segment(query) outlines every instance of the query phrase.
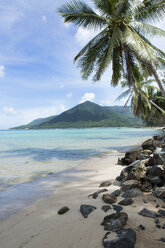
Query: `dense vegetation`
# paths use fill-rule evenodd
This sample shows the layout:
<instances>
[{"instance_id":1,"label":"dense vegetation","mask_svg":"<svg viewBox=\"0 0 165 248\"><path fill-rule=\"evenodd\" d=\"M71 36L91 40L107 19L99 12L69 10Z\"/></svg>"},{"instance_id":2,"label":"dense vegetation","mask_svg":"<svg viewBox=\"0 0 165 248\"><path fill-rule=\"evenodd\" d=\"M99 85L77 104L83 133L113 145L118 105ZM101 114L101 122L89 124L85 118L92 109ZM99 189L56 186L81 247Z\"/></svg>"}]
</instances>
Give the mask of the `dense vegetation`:
<instances>
[{"instance_id":1,"label":"dense vegetation","mask_svg":"<svg viewBox=\"0 0 165 248\"><path fill-rule=\"evenodd\" d=\"M77 128L98 127L121 127L125 126L130 127L139 127L144 125L140 119L134 117L130 111L128 106L124 111L122 106L103 107L97 104L88 101L78 105L68 110L57 116L53 116L46 118L36 120L24 126L16 127L16 129L23 129L27 128L32 129L58 128Z\"/></svg>"}]
</instances>

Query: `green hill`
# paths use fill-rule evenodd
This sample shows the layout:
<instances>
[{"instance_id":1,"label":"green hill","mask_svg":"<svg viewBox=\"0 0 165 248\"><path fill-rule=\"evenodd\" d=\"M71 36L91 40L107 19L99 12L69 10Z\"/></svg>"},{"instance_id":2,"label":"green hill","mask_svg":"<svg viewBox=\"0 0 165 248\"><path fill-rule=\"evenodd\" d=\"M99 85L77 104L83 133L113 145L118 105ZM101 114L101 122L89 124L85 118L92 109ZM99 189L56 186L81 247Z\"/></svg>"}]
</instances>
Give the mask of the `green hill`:
<instances>
[{"instance_id":1,"label":"green hill","mask_svg":"<svg viewBox=\"0 0 165 248\"><path fill-rule=\"evenodd\" d=\"M141 120L133 116L128 107L124 110L122 106L113 106L109 107L96 104L89 101L87 101L78 105L64 112L57 116L51 116L46 118L42 118L35 120L28 124L23 126L17 127L14 129L23 129L27 128L32 129L58 128L75 128L96 127L120 127L124 126L131 127L139 127L144 125Z\"/></svg>"}]
</instances>

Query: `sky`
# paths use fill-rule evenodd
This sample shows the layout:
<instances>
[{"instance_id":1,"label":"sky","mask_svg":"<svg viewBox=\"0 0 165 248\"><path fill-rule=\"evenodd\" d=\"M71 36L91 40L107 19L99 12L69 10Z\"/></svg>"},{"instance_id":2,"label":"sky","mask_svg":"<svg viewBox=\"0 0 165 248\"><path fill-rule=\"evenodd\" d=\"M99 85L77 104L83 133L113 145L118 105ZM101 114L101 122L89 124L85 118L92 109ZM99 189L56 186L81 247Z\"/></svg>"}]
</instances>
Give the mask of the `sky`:
<instances>
[{"instance_id":1,"label":"sky","mask_svg":"<svg viewBox=\"0 0 165 248\"><path fill-rule=\"evenodd\" d=\"M35 119L58 114L74 106L87 100L92 101L101 105L123 105L124 101L116 102L115 100L122 92L120 86L114 88L110 85L111 79L111 72L109 68L100 81L94 84L91 79L84 81L81 78L79 69L73 62L73 58L84 45L96 34L94 31L77 28L70 24L64 24L63 20L57 13L57 8L68 1L62 0L0 0L0 96L0 129L5 129L16 126L26 124ZM164 50L164 42L161 38L152 40L158 47ZM165 21L163 21L156 26L163 28L165 27ZM91 1L86 1L91 6Z\"/></svg>"}]
</instances>

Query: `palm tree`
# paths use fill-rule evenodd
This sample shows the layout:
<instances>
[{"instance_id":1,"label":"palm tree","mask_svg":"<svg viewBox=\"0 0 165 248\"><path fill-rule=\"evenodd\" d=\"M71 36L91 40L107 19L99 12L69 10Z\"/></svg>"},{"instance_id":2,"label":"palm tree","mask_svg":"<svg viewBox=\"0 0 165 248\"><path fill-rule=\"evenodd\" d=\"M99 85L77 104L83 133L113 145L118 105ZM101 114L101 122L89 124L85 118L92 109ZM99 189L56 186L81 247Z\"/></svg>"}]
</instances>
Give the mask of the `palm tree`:
<instances>
[{"instance_id":1,"label":"palm tree","mask_svg":"<svg viewBox=\"0 0 165 248\"><path fill-rule=\"evenodd\" d=\"M161 108L163 107L164 109L165 104L165 100L159 92L158 88L150 84L155 80L152 79L148 80L144 80L142 75L137 82L131 87L120 95L116 100L120 100L127 97L126 103L125 103L124 107L128 105L130 102L130 106L135 116L142 117L142 119L145 119L151 115L151 113L154 113L159 116L163 114L164 116L165 111ZM127 81L123 81L121 84L123 89L124 88L129 86L128 85Z\"/></svg>"},{"instance_id":2,"label":"palm tree","mask_svg":"<svg viewBox=\"0 0 165 248\"><path fill-rule=\"evenodd\" d=\"M128 84L131 86L135 84L135 76L139 67L144 69L152 75L154 76L164 97L165 97L165 87L158 73L158 70L165 66L165 53L150 42L146 36L146 34L154 36L161 36L165 37L165 31L154 26L148 23L149 22L161 20L164 16L165 12L165 0L92 0L95 6L96 12L83 1L72 1L64 5L58 9L58 13L63 17L66 23L72 23L79 27L90 28L100 32L90 41L86 45L77 55L74 60L78 62L78 65L81 69L81 75L83 79L87 79L94 72L93 80L98 81L112 61L112 71L113 71L111 83L114 87L119 83L123 76L123 74L127 74Z\"/></svg>"}]
</instances>

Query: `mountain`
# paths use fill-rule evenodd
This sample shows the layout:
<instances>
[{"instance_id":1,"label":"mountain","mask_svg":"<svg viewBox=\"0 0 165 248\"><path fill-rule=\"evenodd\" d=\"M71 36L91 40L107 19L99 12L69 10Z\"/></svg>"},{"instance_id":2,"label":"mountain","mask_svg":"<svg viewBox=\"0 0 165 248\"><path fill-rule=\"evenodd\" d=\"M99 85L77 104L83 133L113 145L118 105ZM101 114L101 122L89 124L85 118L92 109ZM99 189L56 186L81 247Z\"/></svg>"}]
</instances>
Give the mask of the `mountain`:
<instances>
[{"instance_id":1,"label":"mountain","mask_svg":"<svg viewBox=\"0 0 165 248\"><path fill-rule=\"evenodd\" d=\"M139 127L144 125L141 120L133 116L132 111L131 113L128 106L124 111L122 106L113 106L109 107L105 106L101 106L89 101L80 104L64 112L57 116L51 116L46 118L42 118L35 120L28 124L23 126L17 127L14 129L26 129L24 128L33 129L56 128L75 128L96 127L119 127L123 126L132 127Z\"/></svg>"}]
</instances>

